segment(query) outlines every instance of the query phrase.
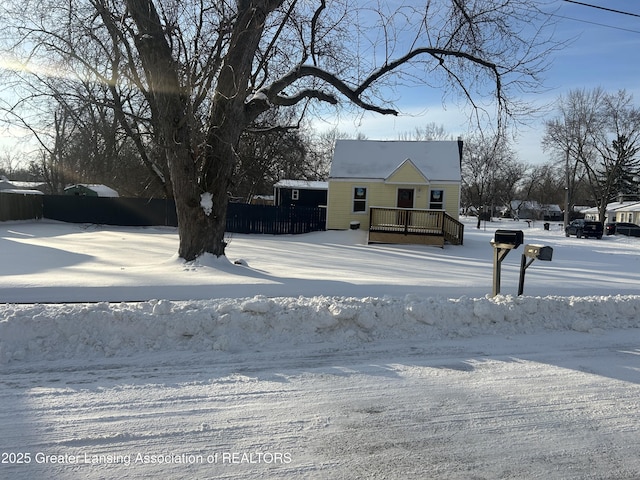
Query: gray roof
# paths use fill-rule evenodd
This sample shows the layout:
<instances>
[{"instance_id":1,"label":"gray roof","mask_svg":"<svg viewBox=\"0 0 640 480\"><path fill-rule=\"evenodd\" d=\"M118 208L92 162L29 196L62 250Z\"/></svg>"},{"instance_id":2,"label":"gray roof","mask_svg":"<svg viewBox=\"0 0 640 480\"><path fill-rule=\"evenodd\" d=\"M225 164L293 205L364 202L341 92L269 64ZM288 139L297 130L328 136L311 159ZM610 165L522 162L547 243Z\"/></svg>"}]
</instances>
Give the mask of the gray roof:
<instances>
[{"instance_id":1,"label":"gray roof","mask_svg":"<svg viewBox=\"0 0 640 480\"><path fill-rule=\"evenodd\" d=\"M382 141L360 140L337 140L330 172L330 178L386 179L407 160L411 161L429 181L461 181L461 159L458 141Z\"/></svg>"}]
</instances>

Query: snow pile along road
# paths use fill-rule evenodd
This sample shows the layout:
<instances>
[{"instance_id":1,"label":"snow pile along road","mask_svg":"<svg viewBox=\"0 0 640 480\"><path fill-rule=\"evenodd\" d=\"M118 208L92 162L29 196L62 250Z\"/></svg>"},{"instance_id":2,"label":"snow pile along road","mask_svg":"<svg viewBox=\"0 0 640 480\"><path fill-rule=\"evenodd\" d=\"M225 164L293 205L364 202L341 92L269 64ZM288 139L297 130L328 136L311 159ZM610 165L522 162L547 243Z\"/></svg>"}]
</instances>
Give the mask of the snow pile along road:
<instances>
[{"instance_id":1,"label":"snow pile along road","mask_svg":"<svg viewBox=\"0 0 640 480\"><path fill-rule=\"evenodd\" d=\"M519 297L505 296L474 298L425 297L413 294L403 297L364 298L330 297L267 298L263 296L241 299L222 299L202 301L179 301L157 300L135 303L0 305L0 363L80 358L86 360L157 352L204 351L242 352L304 348L341 348L385 340L429 341L445 338L469 337L486 334L508 335L546 331L573 331L594 333L615 328L637 328L640 324L640 296L542 297Z\"/></svg>"}]
</instances>

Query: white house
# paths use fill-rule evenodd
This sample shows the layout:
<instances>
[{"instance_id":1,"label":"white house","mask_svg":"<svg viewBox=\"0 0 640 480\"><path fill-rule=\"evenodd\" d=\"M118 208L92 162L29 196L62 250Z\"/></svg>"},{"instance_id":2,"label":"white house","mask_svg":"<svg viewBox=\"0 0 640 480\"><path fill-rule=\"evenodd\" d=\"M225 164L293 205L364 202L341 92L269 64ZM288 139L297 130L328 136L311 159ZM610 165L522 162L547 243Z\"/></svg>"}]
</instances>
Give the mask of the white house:
<instances>
[{"instance_id":1,"label":"white house","mask_svg":"<svg viewBox=\"0 0 640 480\"><path fill-rule=\"evenodd\" d=\"M600 217L598 207L594 207L583 210L582 212L585 216L586 220L609 222L614 222L619 221L630 222L626 218L635 218L636 220L640 220L640 202L636 201L621 202L618 201L607 204L605 219L601 220ZM623 214L626 214L625 220L620 220L623 216ZM634 215L638 211L638 218Z\"/></svg>"},{"instance_id":2,"label":"white house","mask_svg":"<svg viewBox=\"0 0 640 480\"><path fill-rule=\"evenodd\" d=\"M627 222L631 223L640 224L640 202L627 202L629 204L619 208L615 210L615 222Z\"/></svg>"}]
</instances>

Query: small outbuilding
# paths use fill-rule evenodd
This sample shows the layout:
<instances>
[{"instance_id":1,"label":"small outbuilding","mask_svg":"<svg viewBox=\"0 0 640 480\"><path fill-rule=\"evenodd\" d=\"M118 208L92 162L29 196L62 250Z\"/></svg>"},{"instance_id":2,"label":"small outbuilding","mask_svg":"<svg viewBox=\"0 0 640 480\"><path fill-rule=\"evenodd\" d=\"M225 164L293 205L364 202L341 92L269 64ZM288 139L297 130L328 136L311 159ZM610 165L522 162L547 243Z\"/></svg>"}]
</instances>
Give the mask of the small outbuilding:
<instances>
[{"instance_id":1,"label":"small outbuilding","mask_svg":"<svg viewBox=\"0 0 640 480\"><path fill-rule=\"evenodd\" d=\"M113 198L119 196L118 192L111 188L107 186L100 184L76 184L65 188L64 191L66 195L84 196L103 197L109 197Z\"/></svg>"},{"instance_id":2,"label":"small outbuilding","mask_svg":"<svg viewBox=\"0 0 640 480\"><path fill-rule=\"evenodd\" d=\"M328 182L320 181L294 180L287 179L278 181L274 186L275 206L293 206L318 207L327 205L328 187Z\"/></svg>"}]
</instances>

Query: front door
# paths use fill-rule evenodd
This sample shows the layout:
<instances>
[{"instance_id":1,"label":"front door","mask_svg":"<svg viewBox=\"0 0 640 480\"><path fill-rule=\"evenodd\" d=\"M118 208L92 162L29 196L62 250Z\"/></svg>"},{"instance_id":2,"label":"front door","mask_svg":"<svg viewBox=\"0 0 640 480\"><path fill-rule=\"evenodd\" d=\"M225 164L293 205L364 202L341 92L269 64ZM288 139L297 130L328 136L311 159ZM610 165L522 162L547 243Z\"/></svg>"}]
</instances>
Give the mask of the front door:
<instances>
[{"instance_id":1,"label":"front door","mask_svg":"<svg viewBox=\"0 0 640 480\"><path fill-rule=\"evenodd\" d=\"M412 209L414 206L414 189L399 188L397 195L397 208L403 208ZM404 226L405 230L407 229L411 222L411 212L405 211L399 211L397 215L397 224Z\"/></svg>"},{"instance_id":2,"label":"front door","mask_svg":"<svg viewBox=\"0 0 640 480\"><path fill-rule=\"evenodd\" d=\"M414 189L399 188L397 196L397 208L414 208Z\"/></svg>"}]
</instances>

